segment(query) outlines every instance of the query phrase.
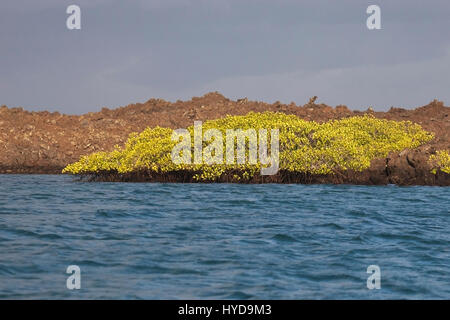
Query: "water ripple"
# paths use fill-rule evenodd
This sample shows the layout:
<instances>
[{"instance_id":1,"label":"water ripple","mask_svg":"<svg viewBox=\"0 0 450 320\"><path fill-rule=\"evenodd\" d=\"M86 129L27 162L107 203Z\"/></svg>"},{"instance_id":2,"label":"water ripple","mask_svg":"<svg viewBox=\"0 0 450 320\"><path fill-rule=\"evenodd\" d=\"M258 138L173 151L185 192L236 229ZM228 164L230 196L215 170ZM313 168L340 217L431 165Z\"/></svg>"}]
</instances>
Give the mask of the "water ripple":
<instances>
[{"instance_id":1,"label":"water ripple","mask_svg":"<svg viewBox=\"0 0 450 320\"><path fill-rule=\"evenodd\" d=\"M42 298L127 299L152 298L283 299L386 299L450 299L450 188L428 187L301 185L170 184L98 183L75 182L68 176L38 175L0 175L0 298ZM79 265L82 271L82 289L75 295L65 287L67 265ZM366 289L367 267L372 264L379 265L382 272L382 289L376 292Z\"/></svg>"}]
</instances>

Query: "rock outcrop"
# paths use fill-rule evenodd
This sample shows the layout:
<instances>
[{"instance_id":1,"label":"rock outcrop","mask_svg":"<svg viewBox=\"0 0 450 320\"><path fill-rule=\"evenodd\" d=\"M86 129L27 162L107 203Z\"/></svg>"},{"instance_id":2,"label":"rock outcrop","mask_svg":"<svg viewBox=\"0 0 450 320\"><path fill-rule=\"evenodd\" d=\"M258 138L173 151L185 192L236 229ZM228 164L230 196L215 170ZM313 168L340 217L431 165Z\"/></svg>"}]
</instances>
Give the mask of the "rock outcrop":
<instances>
[{"instance_id":1,"label":"rock outcrop","mask_svg":"<svg viewBox=\"0 0 450 320\"><path fill-rule=\"evenodd\" d=\"M99 112L92 112L81 115L67 115L56 112L31 112L18 108L0 107L0 173L59 173L68 164L76 161L83 155L98 151L111 151L115 145L123 145L131 132L139 132L148 127L158 126L174 128L185 128L193 124L194 120L203 120L220 118L226 115L243 115L249 112L277 111L296 115L307 120L314 120L320 122L369 113L378 118L394 120L407 120L420 124L426 130L434 133L435 137L431 142L415 150L406 150L400 153L390 154L386 159L376 159L368 170L356 173L348 172L333 177L335 183L393 184L406 184L447 185L448 175L444 174L431 175L427 158L437 150L450 149L450 108L436 100L425 106L412 110L392 108L387 112L376 112L370 109L364 111L351 111L344 104L334 108L324 104L316 104L316 96L303 106L299 106L294 103L284 104L278 101L272 104L249 100L245 98L233 101L216 92L212 92L188 101L178 101L173 103L160 99L151 99L144 103L133 104L112 110L104 108ZM329 177L309 177L312 182L331 182Z\"/></svg>"}]
</instances>

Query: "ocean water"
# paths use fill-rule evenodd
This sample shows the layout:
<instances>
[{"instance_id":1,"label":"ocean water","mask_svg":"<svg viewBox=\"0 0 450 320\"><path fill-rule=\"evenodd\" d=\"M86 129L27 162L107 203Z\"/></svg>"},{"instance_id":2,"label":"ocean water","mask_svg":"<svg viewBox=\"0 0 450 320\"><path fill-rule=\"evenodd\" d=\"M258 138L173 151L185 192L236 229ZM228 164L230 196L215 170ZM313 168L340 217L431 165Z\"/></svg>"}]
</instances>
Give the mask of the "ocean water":
<instances>
[{"instance_id":1,"label":"ocean water","mask_svg":"<svg viewBox=\"0 0 450 320\"><path fill-rule=\"evenodd\" d=\"M421 187L322 185L282 185L95 183L79 182L68 176L48 175L0 175L0 299L39 299L335 299L450 299L450 187ZM66 286L68 265L78 265L81 271L81 290L69 290ZM380 267L380 289L368 290L367 283L369 264Z\"/></svg>"}]
</instances>

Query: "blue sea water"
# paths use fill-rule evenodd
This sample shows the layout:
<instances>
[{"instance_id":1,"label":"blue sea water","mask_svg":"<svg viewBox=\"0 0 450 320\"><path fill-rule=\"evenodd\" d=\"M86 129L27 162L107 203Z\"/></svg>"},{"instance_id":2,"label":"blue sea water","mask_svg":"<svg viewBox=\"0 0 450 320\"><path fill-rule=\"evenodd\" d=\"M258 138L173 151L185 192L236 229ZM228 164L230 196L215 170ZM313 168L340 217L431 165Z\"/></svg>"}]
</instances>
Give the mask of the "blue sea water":
<instances>
[{"instance_id":1,"label":"blue sea water","mask_svg":"<svg viewBox=\"0 0 450 320\"><path fill-rule=\"evenodd\" d=\"M68 176L48 175L0 175L0 299L45 299L168 299L432 299L450 299L450 187L351 186L345 185L276 185L104 183L79 182ZM81 290L69 290L66 286L68 265L78 265L81 270ZM381 289L367 289L368 265L378 265L381 271Z\"/></svg>"}]
</instances>

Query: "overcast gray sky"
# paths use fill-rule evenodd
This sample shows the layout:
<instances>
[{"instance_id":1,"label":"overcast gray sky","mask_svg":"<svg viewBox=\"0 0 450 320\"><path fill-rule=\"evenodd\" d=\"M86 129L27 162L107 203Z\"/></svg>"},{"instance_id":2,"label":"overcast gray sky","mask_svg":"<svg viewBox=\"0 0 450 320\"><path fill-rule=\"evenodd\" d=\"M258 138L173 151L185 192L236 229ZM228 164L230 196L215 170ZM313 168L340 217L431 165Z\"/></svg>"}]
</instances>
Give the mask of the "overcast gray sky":
<instances>
[{"instance_id":1,"label":"overcast gray sky","mask_svg":"<svg viewBox=\"0 0 450 320\"><path fill-rule=\"evenodd\" d=\"M354 109L365 109L371 105L377 110L385 110L392 106L412 108L425 104L436 98L450 105L450 0L388 0L368 1L352 0L152 0L0 0L0 104L32 110L56 110L71 114L96 111L105 106L112 108L157 97L173 101L199 96L210 91L218 91L230 98L247 97L254 100L306 103L309 97L317 95L320 101L332 105L345 104ZM81 7L81 30L67 30L66 25L66 7L74 3ZM368 30L366 26L366 8L372 4L380 5L382 30Z\"/></svg>"}]
</instances>

